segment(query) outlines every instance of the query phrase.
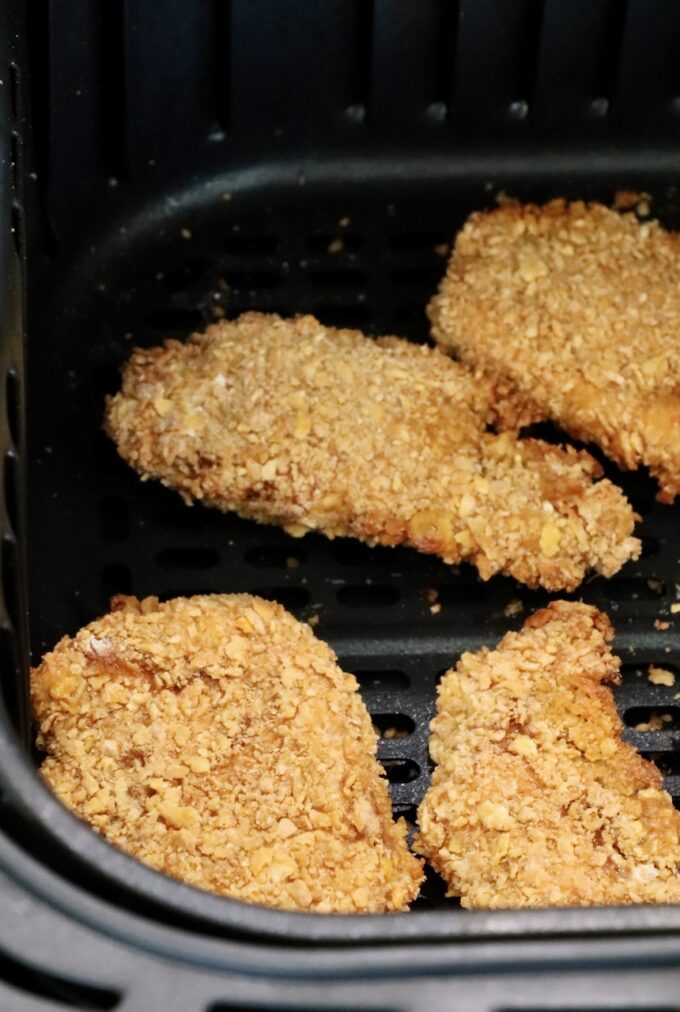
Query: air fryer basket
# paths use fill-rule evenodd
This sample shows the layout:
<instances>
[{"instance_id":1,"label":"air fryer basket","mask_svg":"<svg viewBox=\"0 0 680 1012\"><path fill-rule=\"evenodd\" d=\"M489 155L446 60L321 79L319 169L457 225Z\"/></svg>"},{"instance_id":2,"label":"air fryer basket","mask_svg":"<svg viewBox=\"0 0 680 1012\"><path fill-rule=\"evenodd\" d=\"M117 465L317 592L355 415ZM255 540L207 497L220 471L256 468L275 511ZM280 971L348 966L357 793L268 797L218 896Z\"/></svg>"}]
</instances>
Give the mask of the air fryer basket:
<instances>
[{"instance_id":1,"label":"air fryer basket","mask_svg":"<svg viewBox=\"0 0 680 1012\"><path fill-rule=\"evenodd\" d=\"M86 980L102 980L94 954L125 937L138 996L142 948L189 963L235 965L252 974L265 957L272 976L430 976L569 959L577 966L677 960L678 947L659 937L680 927L680 910L674 907L486 913L461 911L433 873L410 915L330 917L281 913L218 898L165 878L111 848L61 807L35 775L26 710L23 664L104 611L113 592L170 595L248 590L280 601L334 647L344 668L355 673L378 730L397 729L378 744L396 810L411 822L428 781L427 731L439 676L466 650L492 644L550 598L500 577L483 584L470 567L453 568L421 554L310 535L303 539L183 502L160 484L141 483L100 429L104 395L117 389L119 367L134 345L156 343L248 309L315 313L323 322L427 340L424 304L437 285L452 237L470 211L493 204L498 191L537 201L557 195L611 200L618 189L647 191L663 224L680 228L680 81L673 60L680 34L680 8L670 0L576 3L485 0L330 0L320 5L281 0L181 0L50 5L8 5L21 39L1 64L0 127L13 140L13 192L0 210L12 219L14 243L3 230L0 265L5 413L2 422L4 485L2 680L7 714L0 713L0 874L40 904L88 927ZM651 663L680 673L680 620L669 609L680 593L679 509L654 503L654 485L645 474L624 475L604 463L642 515L643 557L609 581L593 576L574 594L611 614L624 667L616 697L631 743L659 764L672 795L680 800L680 708L673 688L650 684L645 673ZM417 1007L489 1008L470 976L458 1007L421 988ZM411 1007L410 990L364 994L364 1007ZM635 731L653 713L670 715L660 731ZM290 993L280 1008L311 1008L309 995ZM25 297L26 374L21 373L21 294ZM38 912L38 952L51 920ZM350 990L334 1008L357 1005ZM621 974L619 994L635 995ZM314 991L314 1008L331 998Z\"/></svg>"}]
</instances>

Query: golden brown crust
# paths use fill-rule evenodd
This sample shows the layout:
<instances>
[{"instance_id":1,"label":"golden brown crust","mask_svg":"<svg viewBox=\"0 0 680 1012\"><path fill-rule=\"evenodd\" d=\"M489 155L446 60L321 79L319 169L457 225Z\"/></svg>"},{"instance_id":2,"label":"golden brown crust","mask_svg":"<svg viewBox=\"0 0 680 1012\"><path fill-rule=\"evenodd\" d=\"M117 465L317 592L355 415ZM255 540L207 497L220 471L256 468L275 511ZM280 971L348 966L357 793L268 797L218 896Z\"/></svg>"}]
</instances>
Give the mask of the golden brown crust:
<instances>
[{"instance_id":1,"label":"golden brown crust","mask_svg":"<svg viewBox=\"0 0 680 1012\"><path fill-rule=\"evenodd\" d=\"M420 832L415 844L446 880L452 895L460 895L464 906L492 908L680 901L680 814L663 788L660 771L621 739L622 728L607 681L617 682L620 663L607 646L614 633L606 616L585 604L557 601L529 618L520 632L507 634L495 650L465 655L440 683L437 715L433 721L430 749L437 766L419 813Z\"/></svg>"},{"instance_id":2,"label":"golden brown crust","mask_svg":"<svg viewBox=\"0 0 680 1012\"><path fill-rule=\"evenodd\" d=\"M492 212L473 214L459 234L443 280L428 309L434 338L442 347L455 350L465 361L506 377L535 402L538 414L553 419L576 438L595 442L625 470L646 464L659 481L659 499L670 503L680 491L680 238L653 221L642 223L632 214L620 214L601 205L556 200L542 207L509 203Z\"/></svg>"},{"instance_id":3,"label":"golden brown crust","mask_svg":"<svg viewBox=\"0 0 680 1012\"><path fill-rule=\"evenodd\" d=\"M575 588L591 566L609 576L640 549L631 535L635 516L619 489L607 481L595 482L599 467L588 454L486 431L492 421L513 428L526 420L526 405L503 379L493 383L436 351L394 338L369 340L358 332L326 328L309 316L288 320L251 312L232 322L220 322L183 344L169 340L163 347L135 351L124 369L122 391L108 401L106 425L122 456L145 478L156 477L192 499L263 522L278 523L299 536L311 529L386 545L407 544L451 562L472 561L484 578L503 571L525 583L554 589Z\"/></svg>"},{"instance_id":4,"label":"golden brown crust","mask_svg":"<svg viewBox=\"0 0 680 1012\"><path fill-rule=\"evenodd\" d=\"M171 600L114 598L114 611L61 641L32 673L31 688L40 746L48 752L41 773L63 802L109 840L155 868L207 890L270 906L321 912L401 911L417 894L422 876L421 863L407 851L404 820L394 823L386 782L376 759L376 737L353 676L340 671L331 649L277 604L246 595L213 595Z\"/></svg>"}]
</instances>

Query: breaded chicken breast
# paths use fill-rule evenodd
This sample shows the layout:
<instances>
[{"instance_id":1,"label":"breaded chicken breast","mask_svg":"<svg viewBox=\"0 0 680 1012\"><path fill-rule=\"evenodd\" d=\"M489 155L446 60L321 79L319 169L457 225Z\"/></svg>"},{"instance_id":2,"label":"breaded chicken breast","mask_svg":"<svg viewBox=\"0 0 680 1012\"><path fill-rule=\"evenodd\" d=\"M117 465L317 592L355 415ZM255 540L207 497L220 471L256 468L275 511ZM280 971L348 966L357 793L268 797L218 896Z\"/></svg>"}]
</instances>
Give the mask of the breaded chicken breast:
<instances>
[{"instance_id":1,"label":"breaded chicken breast","mask_svg":"<svg viewBox=\"0 0 680 1012\"><path fill-rule=\"evenodd\" d=\"M620 214L601 205L556 200L542 207L511 203L489 213L474 213L460 232L444 278L429 307L433 335L438 344L474 366L482 365L495 376L508 378L535 403L535 418L551 418L577 439L596 442L622 469L633 469L644 463L659 481L659 500L670 503L680 491L680 236L665 231L657 222L640 222L633 214Z\"/></svg>"},{"instance_id":2,"label":"breaded chicken breast","mask_svg":"<svg viewBox=\"0 0 680 1012\"><path fill-rule=\"evenodd\" d=\"M246 595L207 595L159 603L157 599L114 598L112 612L61 641L32 673L31 688L40 746L47 754L40 772L62 801L110 841L158 870L207 890L259 904L317 912L372 912L402 910L418 895L422 864L407 851L405 821L393 822L387 785L376 758L376 736L352 675L339 670L333 651L279 605Z\"/></svg>"},{"instance_id":3,"label":"breaded chicken breast","mask_svg":"<svg viewBox=\"0 0 680 1012\"><path fill-rule=\"evenodd\" d=\"M524 408L503 382L494 385L437 351L394 338L372 340L355 331L328 329L309 315L291 320L251 312L232 322L221 322L181 343L173 340L151 350L136 350L124 369L122 391L107 402L106 427L121 455L145 478L158 478L185 496L262 522L282 524L294 536L316 529L330 536L353 536L372 544L406 544L455 564L465 559L475 564L484 579L502 571L529 585L558 589L576 587L591 566L609 576L640 550L631 534L635 516L620 490L608 481L595 481L600 468L589 454L488 431L490 423L520 425Z\"/></svg>"},{"instance_id":4,"label":"breaded chicken breast","mask_svg":"<svg viewBox=\"0 0 680 1012\"><path fill-rule=\"evenodd\" d=\"M460 896L464 907L490 908L680 902L680 814L663 788L660 771L621 739L622 727L608 683L617 682L620 661L608 648L613 631L606 616L583 604L557 601L529 618L520 632L507 634L496 649L465 654L440 683L437 714L431 725L430 751L436 765L431 785L418 811L420 831L415 844L447 881L451 895Z\"/></svg>"}]
</instances>

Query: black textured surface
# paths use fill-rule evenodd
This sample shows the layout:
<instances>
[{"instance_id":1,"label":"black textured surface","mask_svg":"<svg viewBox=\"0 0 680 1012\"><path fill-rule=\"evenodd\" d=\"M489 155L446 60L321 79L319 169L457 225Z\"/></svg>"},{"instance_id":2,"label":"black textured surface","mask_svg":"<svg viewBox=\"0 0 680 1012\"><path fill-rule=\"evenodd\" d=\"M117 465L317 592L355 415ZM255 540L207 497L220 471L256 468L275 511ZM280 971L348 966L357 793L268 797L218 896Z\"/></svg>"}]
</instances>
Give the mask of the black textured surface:
<instances>
[{"instance_id":1,"label":"black textured surface","mask_svg":"<svg viewBox=\"0 0 680 1012\"><path fill-rule=\"evenodd\" d=\"M498 190L536 201L560 194L610 200L617 188L648 190L664 224L680 227L680 102L676 62L680 15L675 0L595 0L589 3L482 0L335 0L313 5L289 0L184 0L51 4L28 0L27 58L0 45L1 181L0 310L2 332L3 586L6 608L0 619L2 683L14 724L20 728L25 685L13 675L21 650L23 574L27 574L33 658L104 610L111 593L160 594L237 591L265 592L317 626L358 680L379 731L398 730L379 742L396 809L411 821L429 775L426 741L438 677L466 650L493 643L549 598L501 577L484 584L468 566L455 570L420 554L310 536L297 542L281 532L183 503L160 485L140 482L100 431L104 395L117 389L117 369L135 343L148 345L247 309L315 312L324 322L426 340L424 306L444 268L449 242L469 211L492 204ZM206 1007L225 990L186 991L193 979L177 961L217 962L208 933L257 938L267 955L229 951L230 968L253 961L231 1008L257 1001L274 1009L277 993L253 981L258 960L275 973L307 974L308 987L285 990L284 1007L324 1007L332 998L314 984L321 958L275 954L274 947L309 939L319 946L364 944L349 956L329 947L337 975L422 973L417 990L363 987L366 1007L487 1008L549 1001L526 983L529 964L568 957L583 975L555 983L555 1003L592 1007L630 998L640 1008L648 991L595 977L589 992L583 945L546 951L528 941L523 982L488 990L472 976L455 993L434 988L433 977L481 966L508 974L519 950L464 952L461 939L597 936L677 929L676 908L484 914L457 912L433 877L418 904L422 912L393 918L300 918L223 901L159 877L107 847L53 802L25 763L3 716L0 720L0 864L75 920L99 926L83 942L82 979L136 995L125 1007L150 1008L160 986L167 1007ZM652 481L612 470L643 516L644 557L610 581L590 577L577 594L612 615L625 674L616 696L632 743L658 763L674 796L680 796L680 715L674 688L651 685L645 674L649 663L680 672L680 617L670 614L680 576L679 508L655 505ZM49 960L50 916L37 917L47 941L37 952L59 988L81 979L68 955ZM28 383L22 371L19 266L28 222ZM102 972L100 931L130 944L108 976ZM28 493L21 494L23 404L28 404ZM139 955L149 944L177 965L171 977ZM21 984L26 958L13 953L0 974ZM4 834L9 834L37 859L29 873ZM679 957L639 947L639 966ZM390 945L409 945L408 953L375 970ZM606 959L631 962L621 937ZM637 731L655 715L670 715L659 730ZM26 513L27 568L17 538ZM344 1007L357 1007L357 987L348 985ZM430 611L434 589L442 611Z\"/></svg>"}]
</instances>

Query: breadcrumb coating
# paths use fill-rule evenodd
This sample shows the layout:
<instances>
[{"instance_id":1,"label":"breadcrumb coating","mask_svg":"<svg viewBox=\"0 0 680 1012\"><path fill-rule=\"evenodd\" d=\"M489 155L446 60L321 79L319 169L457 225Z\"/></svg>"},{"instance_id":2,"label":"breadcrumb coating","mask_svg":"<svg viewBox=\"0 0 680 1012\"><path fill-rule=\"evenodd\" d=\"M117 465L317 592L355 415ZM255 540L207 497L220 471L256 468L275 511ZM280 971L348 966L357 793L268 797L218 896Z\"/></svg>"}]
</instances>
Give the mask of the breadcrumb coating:
<instances>
[{"instance_id":1,"label":"breadcrumb coating","mask_svg":"<svg viewBox=\"0 0 680 1012\"><path fill-rule=\"evenodd\" d=\"M631 536L635 516L620 490L608 481L595 481L600 468L589 454L487 430L491 422L515 429L525 420L525 406L504 381L493 383L434 350L391 337L372 340L355 331L328 329L309 315L291 320L249 312L232 322L219 322L184 343L169 340L161 347L135 351L124 369L122 391L107 401L106 427L121 455L145 478L159 478L184 496L261 522L282 524L294 536L318 529L329 536L353 536L372 544L406 544L454 563L471 561L485 579L500 571L530 585L555 589L575 588L591 566L610 576L639 551L639 542Z\"/></svg>"},{"instance_id":2,"label":"breadcrumb coating","mask_svg":"<svg viewBox=\"0 0 680 1012\"><path fill-rule=\"evenodd\" d=\"M435 340L467 362L507 378L535 402L536 417L551 418L577 439L595 442L624 470L646 465L659 482L659 500L670 503L680 491L680 236L666 231L655 221L641 223L634 215L617 213L601 205L555 200L542 207L510 203L493 212L473 214L459 234L442 283L428 310Z\"/></svg>"},{"instance_id":3,"label":"breadcrumb coating","mask_svg":"<svg viewBox=\"0 0 680 1012\"><path fill-rule=\"evenodd\" d=\"M331 649L279 605L248 595L210 595L160 602L156 599L113 598L113 611L58 644L32 673L32 701L39 728L38 745L48 753L40 772L62 801L107 839L153 867L203 889L259 904L318 912L374 912L402 910L416 897L422 877L421 862L407 851L405 821L393 822L387 784L376 758L376 736L352 675L342 672Z\"/></svg>"},{"instance_id":4,"label":"breadcrumb coating","mask_svg":"<svg viewBox=\"0 0 680 1012\"><path fill-rule=\"evenodd\" d=\"M557 601L530 617L519 632L506 634L496 649L465 654L440 683L437 714L431 726L430 752L437 765L429 789L419 809L420 833L414 845L439 871L465 907L490 908L680 902L680 814L663 788L660 771L620 739L623 729L607 682L618 682L620 661L608 648L614 632L607 617L589 605Z\"/></svg>"}]
</instances>

